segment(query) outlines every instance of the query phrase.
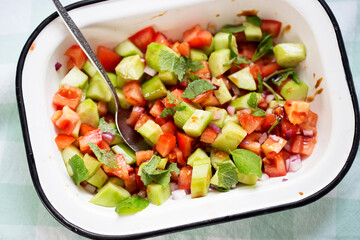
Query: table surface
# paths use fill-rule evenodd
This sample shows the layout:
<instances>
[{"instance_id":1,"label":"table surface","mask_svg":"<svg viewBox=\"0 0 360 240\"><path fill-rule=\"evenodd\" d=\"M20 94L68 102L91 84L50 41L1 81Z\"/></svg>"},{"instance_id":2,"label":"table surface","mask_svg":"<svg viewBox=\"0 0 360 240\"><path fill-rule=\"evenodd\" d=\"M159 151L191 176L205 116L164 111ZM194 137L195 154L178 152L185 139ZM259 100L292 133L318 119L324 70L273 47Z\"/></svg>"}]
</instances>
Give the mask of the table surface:
<instances>
[{"instance_id":1,"label":"table surface","mask_svg":"<svg viewBox=\"0 0 360 240\"><path fill-rule=\"evenodd\" d=\"M32 183L29 172L19 119L15 94L15 79L16 67L20 52L26 40L40 22L55 10L50 0L0 0L0 7L0 150L0 239L84 239L65 228L50 215L39 200ZM328 194L319 200L303 207L271 214L190 230L157 237L154 239L310 239L360 239L360 168L359 164L360 154L358 154L351 169L340 184ZM345 43L358 95L360 92L360 33L360 0L327 0L340 25ZM75 2L74 0L64 0L61 2L65 5Z\"/></svg>"}]
</instances>

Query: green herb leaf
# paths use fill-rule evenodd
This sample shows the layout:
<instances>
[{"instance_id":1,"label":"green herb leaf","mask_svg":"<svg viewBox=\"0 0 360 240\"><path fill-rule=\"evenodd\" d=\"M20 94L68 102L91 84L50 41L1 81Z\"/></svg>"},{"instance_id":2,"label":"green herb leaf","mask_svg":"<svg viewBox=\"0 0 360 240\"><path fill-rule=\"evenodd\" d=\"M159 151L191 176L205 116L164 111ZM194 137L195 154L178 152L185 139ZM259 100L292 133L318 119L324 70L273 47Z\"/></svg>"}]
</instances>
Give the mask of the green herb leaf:
<instances>
[{"instance_id":1,"label":"green herb leaf","mask_svg":"<svg viewBox=\"0 0 360 240\"><path fill-rule=\"evenodd\" d=\"M291 76L293 81L297 83L298 84L300 84L301 81L300 80L298 77L298 74L294 71Z\"/></svg>"},{"instance_id":2,"label":"green herb leaf","mask_svg":"<svg viewBox=\"0 0 360 240\"><path fill-rule=\"evenodd\" d=\"M253 116L264 117L266 116L266 112L262 109L261 108L257 108L251 113Z\"/></svg>"},{"instance_id":3,"label":"green herb leaf","mask_svg":"<svg viewBox=\"0 0 360 240\"><path fill-rule=\"evenodd\" d=\"M243 25L227 25L223 26L223 27L221 31L227 33L237 33L242 32L246 29L245 28Z\"/></svg>"},{"instance_id":4,"label":"green herb leaf","mask_svg":"<svg viewBox=\"0 0 360 240\"><path fill-rule=\"evenodd\" d=\"M193 80L193 81L196 80L200 79L198 75L197 74L189 73L191 72L186 72L185 75L187 78Z\"/></svg>"},{"instance_id":5,"label":"green herb leaf","mask_svg":"<svg viewBox=\"0 0 360 240\"><path fill-rule=\"evenodd\" d=\"M235 164L239 172L245 175L249 175L251 174L256 175L260 178L262 176L261 165L261 158L256 154L248 150L242 149L235 149L231 154Z\"/></svg>"},{"instance_id":6,"label":"green herb leaf","mask_svg":"<svg viewBox=\"0 0 360 240\"><path fill-rule=\"evenodd\" d=\"M264 34L264 35L261 42L259 44L252 59L253 62L257 61L257 60L266 55L270 54L273 50L273 45L272 34L268 35L269 34Z\"/></svg>"},{"instance_id":7,"label":"green herb leaf","mask_svg":"<svg viewBox=\"0 0 360 240\"><path fill-rule=\"evenodd\" d=\"M172 95L170 91L167 91L167 97L170 104L178 104L178 99L176 99L176 98L173 94Z\"/></svg>"},{"instance_id":8,"label":"green herb leaf","mask_svg":"<svg viewBox=\"0 0 360 240\"><path fill-rule=\"evenodd\" d=\"M267 81L271 80L275 85L279 86L289 77L291 77L295 82L299 84L300 82L300 81L296 73L293 68L288 68L286 69L280 70L273 73L266 78L265 81Z\"/></svg>"},{"instance_id":9,"label":"green herb leaf","mask_svg":"<svg viewBox=\"0 0 360 240\"><path fill-rule=\"evenodd\" d=\"M117 164L117 160L114 153L110 150L110 151L105 150L107 149L101 149L95 144L91 142L89 142L90 149L92 150L99 161L106 166L110 168L118 168Z\"/></svg>"},{"instance_id":10,"label":"green herb leaf","mask_svg":"<svg viewBox=\"0 0 360 240\"><path fill-rule=\"evenodd\" d=\"M223 162L218 162L216 163L218 167L217 173L218 175L218 187L226 189L230 189L230 187L238 182L238 173L236 167L230 161L227 161Z\"/></svg>"},{"instance_id":11,"label":"green herb leaf","mask_svg":"<svg viewBox=\"0 0 360 240\"><path fill-rule=\"evenodd\" d=\"M163 71L167 71L174 72L175 67L176 69L176 64L178 60L178 57L173 53L163 50L161 50L159 56L159 65L161 70Z\"/></svg>"},{"instance_id":12,"label":"green herb leaf","mask_svg":"<svg viewBox=\"0 0 360 240\"><path fill-rule=\"evenodd\" d=\"M263 85L270 90L271 93L272 91L272 95L273 93L276 99L276 101L279 101L284 99L278 94L264 81L263 80Z\"/></svg>"},{"instance_id":13,"label":"green herb leaf","mask_svg":"<svg viewBox=\"0 0 360 240\"><path fill-rule=\"evenodd\" d=\"M85 165L83 159L77 154L70 158L69 162L68 162L71 167L74 174L73 175L73 180L75 183L77 185L84 181L88 179L88 171Z\"/></svg>"},{"instance_id":14,"label":"green herb leaf","mask_svg":"<svg viewBox=\"0 0 360 240\"><path fill-rule=\"evenodd\" d=\"M254 92L252 92L247 102L247 103L250 107L250 108L254 109L258 108L257 104L258 102L258 98L256 93Z\"/></svg>"},{"instance_id":15,"label":"green herb leaf","mask_svg":"<svg viewBox=\"0 0 360 240\"><path fill-rule=\"evenodd\" d=\"M188 63L184 57L179 57L181 58L177 58L176 65L175 69L174 67L174 72L178 77L178 78L181 83L184 79L185 74L187 69L189 69Z\"/></svg>"},{"instance_id":16,"label":"green herb leaf","mask_svg":"<svg viewBox=\"0 0 360 240\"><path fill-rule=\"evenodd\" d=\"M99 120L99 124L100 132L103 133L110 133L114 135L119 135L119 133L116 128L116 126L114 129L114 126L110 124L105 121L104 117L103 117Z\"/></svg>"},{"instance_id":17,"label":"green herb leaf","mask_svg":"<svg viewBox=\"0 0 360 240\"><path fill-rule=\"evenodd\" d=\"M168 169L171 173L173 171L177 174L181 173L180 172L180 169L178 168L176 163L171 163L168 168Z\"/></svg>"},{"instance_id":18,"label":"green herb leaf","mask_svg":"<svg viewBox=\"0 0 360 240\"><path fill-rule=\"evenodd\" d=\"M210 90L216 89L216 87L207 81L203 79L199 79L192 82L187 86L183 94L182 95L183 98L194 99L198 96L198 95Z\"/></svg>"},{"instance_id":19,"label":"green herb leaf","mask_svg":"<svg viewBox=\"0 0 360 240\"><path fill-rule=\"evenodd\" d=\"M259 72L257 77L258 79L258 91L259 93L263 93L263 81L261 76Z\"/></svg>"},{"instance_id":20,"label":"green herb leaf","mask_svg":"<svg viewBox=\"0 0 360 240\"><path fill-rule=\"evenodd\" d=\"M190 60L189 63L189 68L188 68L191 72L195 72L203 68L204 66L202 62L198 61L191 61L191 59L188 60Z\"/></svg>"},{"instance_id":21,"label":"green herb leaf","mask_svg":"<svg viewBox=\"0 0 360 240\"><path fill-rule=\"evenodd\" d=\"M242 57L238 56L234 59L234 63L239 64L250 64L251 62L252 61L248 61L247 62L246 57Z\"/></svg>"},{"instance_id":22,"label":"green herb leaf","mask_svg":"<svg viewBox=\"0 0 360 240\"><path fill-rule=\"evenodd\" d=\"M149 203L150 202L145 199L144 199L137 195L134 196L129 198L121 201L117 204L115 211L120 215L134 214L140 211L141 211L147 207L148 207Z\"/></svg>"},{"instance_id":23,"label":"green herb leaf","mask_svg":"<svg viewBox=\"0 0 360 240\"><path fill-rule=\"evenodd\" d=\"M250 16L248 16L246 17L246 21L256 26L260 26L262 25L262 21L261 20L258 16L254 15Z\"/></svg>"},{"instance_id":24,"label":"green herb leaf","mask_svg":"<svg viewBox=\"0 0 360 240\"><path fill-rule=\"evenodd\" d=\"M186 106L174 106L176 107L164 108L164 109L161 114L160 117L160 118L164 118L168 116L169 115L174 115L176 111L182 111L186 109Z\"/></svg>"},{"instance_id":25,"label":"green herb leaf","mask_svg":"<svg viewBox=\"0 0 360 240\"><path fill-rule=\"evenodd\" d=\"M233 35L230 33L229 32L228 39L228 43L230 51L230 57L233 58L237 57L239 55L233 50L232 43L232 39Z\"/></svg>"},{"instance_id":26,"label":"green herb leaf","mask_svg":"<svg viewBox=\"0 0 360 240\"><path fill-rule=\"evenodd\" d=\"M272 125L267 132L269 135L273 129L280 123L282 122L282 118L278 116L277 116L275 121Z\"/></svg>"}]
</instances>

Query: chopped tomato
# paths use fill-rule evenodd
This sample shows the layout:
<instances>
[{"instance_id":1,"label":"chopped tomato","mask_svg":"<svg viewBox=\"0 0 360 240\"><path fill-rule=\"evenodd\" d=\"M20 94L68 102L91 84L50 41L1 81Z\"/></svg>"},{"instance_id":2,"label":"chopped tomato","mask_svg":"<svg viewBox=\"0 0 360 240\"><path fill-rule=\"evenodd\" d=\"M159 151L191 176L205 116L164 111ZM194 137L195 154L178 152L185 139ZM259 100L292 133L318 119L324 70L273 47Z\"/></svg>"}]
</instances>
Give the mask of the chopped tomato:
<instances>
[{"instance_id":1,"label":"chopped tomato","mask_svg":"<svg viewBox=\"0 0 360 240\"><path fill-rule=\"evenodd\" d=\"M294 100L289 100L285 102L284 108L286 113L289 120L292 124L300 124L306 122L307 120L310 108L310 103L304 102L306 101Z\"/></svg>"},{"instance_id":2,"label":"chopped tomato","mask_svg":"<svg viewBox=\"0 0 360 240\"><path fill-rule=\"evenodd\" d=\"M183 56L189 56L190 54L190 46L188 42L183 42L181 43L177 46L177 48L178 52Z\"/></svg>"},{"instance_id":3,"label":"chopped tomato","mask_svg":"<svg viewBox=\"0 0 360 240\"><path fill-rule=\"evenodd\" d=\"M105 172L112 175L116 176L124 180L129 180L129 171L130 169L133 170L131 166L127 164L125 159L123 155L121 154L116 154L115 156L117 160L117 168L110 168L104 165L102 166Z\"/></svg>"},{"instance_id":4,"label":"chopped tomato","mask_svg":"<svg viewBox=\"0 0 360 240\"><path fill-rule=\"evenodd\" d=\"M182 151L183 155L184 158L186 159L190 156L192 148L192 144L194 140L194 139L190 137L185 134L178 132L177 135L177 140L179 149Z\"/></svg>"},{"instance_id":5,"label":"chopped tomato","mask_svg":"<svg viewBox=\"0 0 360 240\"><path fill-rule=\"evenodd\" d=\"M139 168L140 167L136 167L135 170L135 176L138 189L142 189L144 186L144 184L141 179L141 175L138 174Z\"/></svg>"},{"instance_id":6,"label":"chopped tomato","mask_svg":"<svg viewBox=\"0 0 360 240\"><path fill-rule=\"evenodd\" d=\"M171 118L170 116L164 117L166 118L162 118L159 116L155 118L154 122L161 126L168 122Z\"/></svg>"},{"instance_id":7,"label":"chopped tomato","mask_svg":"<svg viewBox=\"0 0 360 240\"><path fill-rule=\"evenodd\" d=\"M282 154L278 154L276 155L275 155L274 159L266 159L268 160L264 162L264 172L270 177L277 177L284 176L287 174L286 167L285 159L284 159Z\"/></svg>"},{"instance_id":8,"label":"chopped tomato","mask_svg":"<svg viewBox=\"0 0 360 240\"><path fill-rule=\"evenodd\" d=\"M291 145L291 152L294 153L298 153L305 156L310 156L312 153L314 149L316 142L316 137L307 137L300 135L298 135L292 140Z\"/></svg>"},{"instance_id":9,"label":"chopped tomato","mask_svg":"<svg viewBox=\"0 0 360 240\"><path fill-rule=\"evenodd\" d=\"M201 40L200 41L203 45L204 46L210 47L212 43L212 36L211 32L210 32L206 30L202 30L197 33L197 37Z\"/></svg>"},{"instance_id":10,"label":"chopped tomato","mask_svg":"<svg viewBox=\"0 0 360 240\"><path fill-rule=\"evenodd\" d=\"M144 113L136 123L134 127L135 130L137 130L144 124L149 120L153 120L152 117L145 113L145 115Z\"/></svg>"},{"instance_id":11,"label":"chopped tomato","mask_svg":"<svg viewBox=\"0 0 360 240\"><path fill-rule=\"evenodd\" d=\"M180 89L174 89L171 93L176 99L185 101L186 102L190 102L190 100L186 98L182 98L182 95L184 91ZM176 104L171 104L166 96L163 100L163 103L166 108L168 108L176 106Z\"/></svg>"},{"instance_id":12,"label":"chopped tomato","mask_svg":"<svg viewBox=\"0 0 360 240\"><path fill-rule=\"evenodd\" d=\"M171 48L174 52L179 53L180 53L178 48L180 44L179 42L175 42L175 43L171 45Z\"/></svg>"},{"instance_id":13,"label":"chopped tomato","mask_svg":"<svg viewBox=\"0 0 360 240\"><path fill-rule=\"evenodd\" d=\"M207 91L203 93L198 95L193 99L191 101L194 103L202 103L207 100L207 99L211 97L212 96L209 96L213 94L213 90L208 90L210 91Z\"/></svg>"},{"instance_id":14,"label":"chopped tomato","mask_svg":"<svg viewBox=\"0 0 360 240\"><path fill-rule=\"evenodd\" d=\"M107 102L105 102L99 101L97 105L99 114L100 117L104 117L103 116L107 115L108 111L108 106Z\"/></svg>"},{"instance_id":15,"label":"chopped tomato","mask_svg":"<svg viewBox=\"0 0 360 240\"><path fill-rule=\"evenodd\" d=\"M80 151L86 153L90 153L91 151L89 146L89 142L91 142L99 146L102 142L102 136L99 128L94 130L93 130L78 138L79 145L80 149Z\"/></svg>"},{"instance_id":16,"label":"chopped tomato","mask_svg":"<svg viewBox=\"0 0 360 240\"><path fill-rule=\"evenodd\" d=\"M208 62L206 61L199 61L203 64L203 68L200 69L194 72L193 73L199 76L200 79L206 79L210 80L211 79L211 75L210 70L208 64Z\"/></svg>"},{"instance_id":17,"label":"chopped tomato","mask_svg":"<svg viewBox=\"0 0 360 240\"><path fill-rule=\"evenodd\" d=\"M240 124L246 131L249 135L251 133L261 126L264 120L264 117L253 116L252 114L248 114L240 112L238 112L238 117Z\"/></svg>"},{"instance_id":18,"label":"chopped tomato","mask_svg":"<svg viewBox=\"0 0 360 240\"><path fill-rule=\"evenodd\" d=\"M274 109L273 112L275 115L283 119L285 118L285 114L284 109L283 107L278 107Z\"/></svg>"},{"instance_id":19,"label":"chopped tomato","mask_svg":"<svg viewBox=\"0 0 360 240\"><path fill-rule=\"evenodd\" d=\"M71 86L67 84L63 84L60 88L55 94L53 98L53 104L57 106L63 108L61 107L67 106L71 108L73 110L75 110L80 102L82 93L82 90L78 88Z\"/></svg>"},{"instance_id":20,"label":"chopped tomato","mask_svg":"<svg viewBox=\"0 0 360 240\"><path fill-rule=\"evenodd\" d=\"M284 119L283 120L280 124L280 128L281 134L282 137L288 140L291 138L295 137L298 131L299 131L299 127L298 126L291 123L288 120Z\"/></svg>"},{"instance_id":21,"label":"chopped tomato","mask_svg":"<svg viewBox=\"0 0 360 240\"><path fill-rule=\"evenodd\" d=\"M170 44L166 37L160 32L157 32L154 37L153 42L154 42L164 45L168 47L170 46Z\"/></svg>"},{"instance_id":22,"label":"chopped tomato","mask_svg":"<svg viewBox=\"0 0 360 240\"><path fill-rule=\"evenodd\" d=\"M83 135L84 135L91 131L95 130L96 129L86 124L81 124L80 129L80 134Z\"/></svg>"},{"instance_id":23,"label":"chopped tomato","mask_svg":"<svg viewBox=\"0 0 360 240\"><path fill-rule=\"evenodd\" d=\"M273 124L275 123L276 119L276 118L274 114L267 114L265 117L263 122L261 126L261 131L264 132L268 131Z\"/></svg>"},{"instance_id":24,"label":"chopped tomato","mask_svg":"<svg viewBox=\"0 0 360 240\"><path fill-rule=\"evenodd\" d=\"M150 160L152 157L154 152L151 150L146 150L142 151L137 151L136 154L136 161L138 166L140 166L142 162L144 162Z\"/></svg>"},{"instance_id":25,"label":"chopped tomato","mask_svg":"<svg viewBox=\"0 0 360 240\"><path fill-rule=\"evenodd\" d=\"M316 127L317 123L318 115L314 113L310 110L309 111L308 118L306 122L299 125L301 132L308 131L312 131L313 134L311 135L316 136L317 134L317 129Z\"/></svg>"},{"instance_id":26,"label":"chopped tomato","mask_svg":"<svg viewBox=\"0 0 360 240\"><path fill-rule=\"evenodd\" d=\"M133 127L134 127L136 123L140 118L143 114L145 110L143 107L140 107L136 106L132 108L132 111L129 117L126 121L127 124Z\"/></svg>"},{"instance_id":27,"label":"chopped tomato","mask_svg":"<svg viewBox=\"0 0 360 240\"><path fill-rule=\"evenodd\" d=\"M68 135L62 134L58 134L56 138L55 137L55 142L60 151L61 151L73 143L73 142L77 139L73 137Z\"/></svg>"},{"instance_id":28,"label":"chopped tomato","mask_svg":"<svg viewBox=\"0 0 360 240\"><path fill-rule=\"evenodd\" d=\"M64 55L70 57L70 58L76 66L80 69L82 69L87 59L87 57L86 55L80 47L81 46L75 45L74 45L67 49L67 50Z\"/></svg>"},{"instance_id":29,"label":"chopped tomato","mask_svg":"<svg viewBox=\"0 0 360 240\"><path fill-rule=\"evenodd\" d=\"M109 145L109 144L104 141L103 141L98 145L100 149L108 150L107 151L108 153L111 149Z\"/></svg>"},{"instance_id":30,"label":"chopped tomato","mask_svg":"<svg viewBox=\"0 0 360 240\"><path fill-rule=\"evenodd\" d=\"M192 167L190 166L183 166L180 170L179 176L178 177L178 181L179 189L185 189L183 190L189 189L191 185L192 171Z\"/></svg>"},{"instance_id":31,"label":"chopped tomato","mask_svg":"<svg viewBox=\"0 0 360 240\"><path fill-rule=\"evenodd\" d=\"M67 106L66 106L62 109L64 110L56 111L54 114L52 118L53 122L54 122L55 126L62 130L65 134L70 135L71 135L74 130L75 129L77 124L80 119L79 115Z\"/></svg>"},{"instance_id":32,"label":"chopped tomato","mask_svg":"<svg viewBox=\"0 0 360 240\"><path fill-rule=\"evenodd\" d=\"M177 129L174 123L172 122L174 121L169 121L165 123L166 124L161 125L161 130L162 128L163 133L167 133L171 134L175 136L177 135Z\"/></svg>"},{"instance_id":33,"label":"chopped tomato","mask_svg":"<svg viewBox=\"0 0 360 240\"><path fill-rule=\"evenodd\" d=\"M170 162L176 162L180 165L186 165L186 160L184 158L183 152L177 147L176 147L169 153L168 158Z\"/></svg>"},{"instance_id":34,"label":"chopped tomato","mask_svg":"<svg viewBox=\"0 0 360 240\"><path fill-rule=\"evenodd\" d=\"M133 194L139 191L138 186L137 180L136 178L136 174L137 173L133 172L129 174L129 179L125 180L124 181L125 189L131 194Z\"/></svg>"},{"instance_id":35,"label":"chopped tomato","mask_svg":"<svg viewBox=\"0 0 360 240\"><path fill-rule=\"evenodd\" d=\"M129 40L132 42L143 51L145 51L148 45L149 44L153 41L155 33L155 32L152 26L148 27L147 27L139 31L133 35L129 37Z\"/></svg>"},{"instance_id":36,"label":"chopped tomato","mask_svg":"<svg viewBox=\"0 0 360 240\"><path fill-rule=\"evenodd\" d=\"M216 97L213 92L212 92L206 100L201 103L201 105L203 108L207 106L213 106L217 107L220 106L220 103Z\"/></svg>"},{"instance_id":37,"label":"chopped tomato","mask_svg":"<svg viewBox=\"0 0 360 240\"><path fill-rule=\"evenodd\" d=\"M206 128L203 132L200 138L200 141L205 143L209 143L210 144L214 142L217 136L217 132L213 129L210 127L206 127Z\"/></svg>"},{"instance_id":38,"label":"chopped tomato","mask_svg":"<svg viewBox=\"0 0 360 240\"><path fill-rule=\"evenodd\" d=\"M262 71L259 65L254 63L250 64L250 73L252 74L253 78L257 80L258 79L258 75L259 73L261 77L263 76Z\"/></svg>"},{"instance_id":39,"label":"chopped tomato","mask_svg":"<svg viewBox=\"0 0 360 240\"><path fill-rule=\"evenodd\" d=\"M278 21L272 20L264 20L266 19L262 20L262 25L260 27L262 31L263 32L267 32L269 34L273 34L274 39L275 38L278 37L279 34L281 29L282 23Z\"/></svg>"},{"instance_id":40,"label":"chopped tomato","mask_svg":"<svg viewBox=\"0 0 360 240\"><path fill-rule=\"evenodd\" d=\"M254 132L246 136L240 144L239 147L253 152L256 154L260 155L261 151L261 144L258 142L262 135L262 133L261 133Z\"/></svg>"},{"instance_id":41,"label":"chopped tomato","mask_svg":"<svg viewBox=\"0 0 360 240\"><path fill-rule=\"evenodd\" d=\"M238 46L239 54L239 56L244 57L248 60L252 59L252 58L255 53L257 46L255 43L243 43Z\"/></svg>"},{"instance_id":42,"label":"chopped tomato","mask_svg":"<svg viewBox=\"0 0 360 240\"><path fill-rule=\"evenodd\" d=\"M276 62L274 62L264 65L261 66L262 77L266 77L270 75L278 70L282 69L281 68Z\"/></svg>"},{"instance_id":43,"label":"chopped tomato","mask_svg":"<svg viewBox=\"0 0 360 240\"><path fill-rule=\"evenodd\" d=\"M165 108L161 100L162 99L157 99L153 106L152 107L149 112L153 117L159 117L164 109Z\"/></svg>"},{"instance_id":44,"label":"chopped tomato","mask_svg":"<svg viewBox=\"0 0 360 240\"><path fill-rule=\"evenodd\" d=\"M136 106L144 106L146 105L146 101L142 94L141 87L139 83L140 82L133 80L135 81L131 81L124 84L123 89L124 94L126 99L131 105Z\"/></svg>"},{"instance_id":45,"label":"chopped tomato","mask_svg":"<svg viewBox=\"0 0 360 240\"><path fill-rule=\"evenodd\" d=\"M116 52L112 51L112 50L100 45L97 50L97 56L100 62L104 68L107 72L115 72L115 68L121 60L122 58Z\"/></svg>"},{"instance_id":46,"label":"chopped tomato","mask_svg":"<svg viewBox=\"0 0 360 240\"><path fill-rule=\"evenodd\" d=\"M195 25L195 26L185 31L184 30L183 37L183 41L189 43L190 47L202 47L203 45L201 41L198 36L197 37L198 32L202 30L201 26L198 24Z\"/></svg>"},{"instance_id":47,"label":"chopped tomato","mask_svg":"<svg viewBox=\"0 0 360 240\"><path fill-rule=\"evenodd\" d=\"M261 145L261 148L267 158L271 159L275 157L275 155L279 153L283 148L287 142L286 140L280 137L273 135L269 135L265 142Z\"/></svg>"},{"instance_id":48,"label":"chopped tomato","mask_svg":"<svg viewBox=\"0 0 360 240\"><path fill-rule=\"evenodd\" d=\"M167 133L161 134L156 145L156 149L158 152L162 157L166 157L176 146L176 138L174 135Z\"/></svg>"}]
</instances>

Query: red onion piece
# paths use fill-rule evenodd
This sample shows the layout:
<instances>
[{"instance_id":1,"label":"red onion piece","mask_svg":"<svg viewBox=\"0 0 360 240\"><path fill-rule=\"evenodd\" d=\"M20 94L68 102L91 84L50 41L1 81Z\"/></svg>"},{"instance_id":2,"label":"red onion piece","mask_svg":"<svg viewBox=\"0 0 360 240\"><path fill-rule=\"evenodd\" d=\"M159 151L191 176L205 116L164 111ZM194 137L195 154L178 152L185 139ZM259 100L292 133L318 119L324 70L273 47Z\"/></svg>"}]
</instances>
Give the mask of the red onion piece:
<instances>
[{"instance_id":1,"label":"red onion piece","mask_svg":"<svg viewBox=\"0 0 360 240\"><path fill-rule=\"evenodd\" d=\"M62 64L58 62L56 62L55 66L55 70L58 71L62 66Z\"/></svg>"},{"instance_id":2,"label":"red onion piece","mask_svg":"<svg viewBox=\"0 0 360 240\"><path fill-rule=\"evenodd\" d=\"M136 194L142 198L146 198L147 196L147 194L145 190L141 190Z\"/></svg>"},{"instance_id":3,"label":"red onion piece","mask_svg":"<svg viewBox=\"0 0 360 240\"><path fill-rule=\"evenodd\" d=\"M265 173L263 173L261 178L259 178L259 181L266 181L270 179L270 177Z\"/></svg>"},{"instance_id":4,"label":"red onion piece","mask_svg":"<svg viewBox=\"0 0 360 240\"><path fill-rule=\"evenodd\" d=\"M285 144L284 149L289 152L291 151L291 144L289 141Z\"/></svg>"},{"instance_id":5,"label":"red onion piece","mask_svg":"<svg viewBox=\"0 0 360 240\"><path fill-rule=\"evenodd\" d=\"M235 96L237 97L241 95L241 93L239 89L236 85L231 82L230 81L231 88Z\"/></svg>"},{"instance_id":6,"label":"red onion piece","mask_svg":"<svg viewBox=\"0 0 360 240\"><path fill-rule=\"evenodd\" d=\"M212 123L211 122L208 126L212 129L217 133L221 133L222 132L221 128Z\"/></svg>"},{"instance_id":7,"label":"red onion piece","mask_svg":"<svg viewBox=\"0 0 360 240\"><path fill-rule=\"evenodd\" d=\"M179 189L179 187L177 183L173 182L171 182L170 185L171 191L174 191Z\"/></svg>"},{"instance_id":8,"label":"red onion piece","mask_svg":"<svg viewBox=\"0 0 360 240\"><path fill-rule=\"evenodd\" d=\"M144 71L145 73L153 77L154 76L156 75L157 71L153 69L147 65L146 64Z\"/></svg>"},{"instance_id":9,"label":"red onion piece","mask_svg":"<svg viewBox=\"0 0 360 240\"><path fill-rule=\"evenodd\" d=\"M261 136L259 140L258 140L260 144L263 144L266 140L268 136L266 132L264 132Z\"/></svg>"},{"instance_id":10,"label":"red onion piece","mask_svg":"<svg viewBox=\"0 0 360 240\"><path fill-rule=\"evenodd\" d=\"M187 195L191 194L191 189L189 188L185 190L185 191Z\"/></svg>"},{"instance_id":11,"label":"red onion piece","mask_svg":"<svg viewBox=\"0 0 360 240\"><path fill-rule=\"evenodd\" d=\"M231 117L232 116L235 114L235 107L231 106L229 106L227 107L227 111Z\"/></svg>"},{"instance_id":12,"label":"red onion piece","mask_svg":"<svg viewBox=\"0 0 360 240\"><path fill-rule=\"evenodd\" d=\"M272 94L268 95L266 97L266 102L269 103L274 100L275 96Z\"/></svg>"},{"instance_id":13,"label":"red onion piece","mask_svg":"<svg viewBox=\"0 0 360 240\"><path fill-rule=\"evenodd\" d=\"M291 156L289 160L290 160L289 172L295 172L299 170L302 166L301 156L298 154Z\"/></svg>"},{"instance_id":14,"label":"red onion piece","mask_svg":"<svg viewBox=\"0 0 360 240\"><path fill-rule=\"evenodd\" d=\"M176 191L172 191L172 198L175 200L180 200L186 198L186 191L184 190L174 190Z\"/></svg>"},{"instance_id":15,"label":"red onion piece","mask_svg":"<svg viewBox=\"0 0 360 240\"><path fill-rule=\"evenodd\" d=\"M282 182L285 182L289 180L285 178L284 178L283 177Z\"/></svg>"},{"instance_id":16,"label":"red onion piece","mask_svg":"<svg viewBox=\"0 0 360 240\"><path fill-rule=\"evenodd\" d=\"M213 112L213 119L214 121L219 120L221 119L222 113L219 109L218 111Z\"/></svg>"},{"instance_id":17,"label":"red onion piece","mask_svg":"<svg viewBox=\"0 0 360 240\"><path fill-rule=\"evenodd\" d=\"M113 141L114 135L110 133L106 132L101 134L103 135L102 136L103 140L109 144Z\"/></svg>"},{"instance_id":18,"label":"red onion piece","mask_svg":"<svg viewBox=\"0 0 360 240\"><path fill-rule=\"evenodd\" d=\"M307 137L313 137L314 133L313 130L303 130L303 135Z\"/></svg>"},{"instance_id":19,"label":"red onion piece","mask_svg":"<svg viewBox=\"0 0 360 240\"><path fill-rule=\"evenodd\" d=\"M286 171L288 172L289 171L290 163L290 158L285 160L286 166Z\"/></svg>"}]
</instances>

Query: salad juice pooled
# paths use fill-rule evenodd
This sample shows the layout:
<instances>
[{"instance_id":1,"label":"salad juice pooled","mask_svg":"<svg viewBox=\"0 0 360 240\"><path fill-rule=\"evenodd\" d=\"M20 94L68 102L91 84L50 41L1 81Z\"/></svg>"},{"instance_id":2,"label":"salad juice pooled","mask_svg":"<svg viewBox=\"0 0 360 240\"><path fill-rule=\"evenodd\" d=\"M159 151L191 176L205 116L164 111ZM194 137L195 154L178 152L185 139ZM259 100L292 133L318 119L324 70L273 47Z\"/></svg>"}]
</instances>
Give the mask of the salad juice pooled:
<instances>
[{"instance_id":1,"label":"salad juice pooled","mask_svg":"<svg viewBox=\"0 0 360 240\"><path fill-rule=\"evenodd\" d=\"M70 47L64 54L70 58L67 64L68 72L60 82L60 88L53 98L53 103L57 109L51 118L58 132L55 141L62 154L68 173L76 184L95 194L89 202L106 207L115 207L118 214L132 214L145 208L150 204L161 205L172 195L174 199L184 198L188 193L193 198L206 196L210 187L217 191L228 191L239 183L253 185L260 179L283 176L301 168L302 160L311 155L316 143L316 126L318 115L310 110L310 103L306 102L308 87L298 76L294 69L306 56L305 46L301 43L277 43L276 39L281 29L281 22L261 19L256 16L248 16L241 25L226 25L215 34L201 28L198 24L184 32L182 41L170 40L151 26L143 29L111 49L98 45L97 54L116 90L122 107L132 111L126 122L142 135L149 145L149 150L134 152L125 143L118 132L114 123L114 100L106 84L77 44Z\"/></svg>"}]
</instances>

